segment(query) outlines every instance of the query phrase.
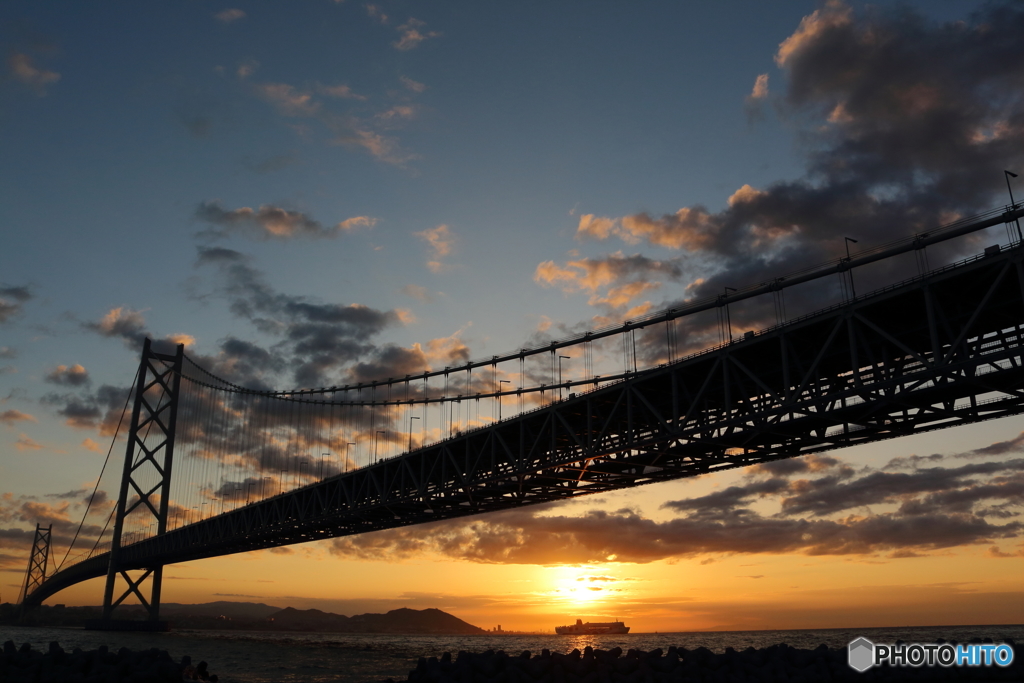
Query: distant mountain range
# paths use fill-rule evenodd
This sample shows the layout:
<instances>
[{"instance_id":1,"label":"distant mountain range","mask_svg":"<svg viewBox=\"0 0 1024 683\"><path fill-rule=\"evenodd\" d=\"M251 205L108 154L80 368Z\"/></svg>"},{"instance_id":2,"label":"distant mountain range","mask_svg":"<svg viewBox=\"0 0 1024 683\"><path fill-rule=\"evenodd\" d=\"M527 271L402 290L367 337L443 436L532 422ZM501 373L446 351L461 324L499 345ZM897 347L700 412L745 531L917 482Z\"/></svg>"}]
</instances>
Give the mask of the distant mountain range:
<instances>
[{"instance_id":1,"label":"distant mountain range","mask_svg":"<svg viewBox=\"0 0 1024 683\"><path fill-rule=\"evenodd\" d=\"M165 603L161 605L161 617L170 620L175 628L280 631L304 631L362 633L461 635L482 634L486 631L441 610L433 608L418 610L403 608L389 611L385 614L363 614L350 617L314 609L300 610L290 607L282 608L261 603L219 601L210 603L194 604ZM26 622L40 626L80 626L88 619L99 618L100 607L42 606L31 611ZM115 611L115 618L142 618L142 608L133 606ZM0 608L0 624L16 618L14 605L3 604Z\"/></svg>"}]
</instances>

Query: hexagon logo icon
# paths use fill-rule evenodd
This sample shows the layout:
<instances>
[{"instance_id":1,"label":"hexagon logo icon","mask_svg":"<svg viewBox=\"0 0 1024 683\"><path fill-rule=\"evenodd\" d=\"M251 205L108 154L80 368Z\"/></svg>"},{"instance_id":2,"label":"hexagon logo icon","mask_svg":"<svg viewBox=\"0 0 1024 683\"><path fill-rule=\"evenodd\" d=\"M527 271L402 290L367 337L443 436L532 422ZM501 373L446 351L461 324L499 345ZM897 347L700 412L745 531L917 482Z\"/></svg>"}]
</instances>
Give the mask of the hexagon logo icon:
<instances>
[{"instance_id":1,"label":"hexagon logo icon","mask_svg":"<svg viewBox=\"0 0 1024 683\"><path fill-rule=\"evenodd\" d=\"M863 672L872 667L874 658L874 646L873 642L863 637L860 637L848 644L848 663L850 667L859 672Z\"/></svg>"}]
</instances>

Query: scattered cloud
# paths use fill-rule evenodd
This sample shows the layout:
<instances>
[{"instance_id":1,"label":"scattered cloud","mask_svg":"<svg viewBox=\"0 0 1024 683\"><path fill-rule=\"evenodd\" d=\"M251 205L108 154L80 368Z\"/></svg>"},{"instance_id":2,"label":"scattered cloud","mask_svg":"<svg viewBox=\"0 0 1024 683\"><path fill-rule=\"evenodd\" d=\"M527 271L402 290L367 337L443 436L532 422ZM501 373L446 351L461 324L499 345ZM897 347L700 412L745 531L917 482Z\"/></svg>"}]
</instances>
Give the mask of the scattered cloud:
<instances>
[{"instance_id":1,"label":"scattered cloud","mask_svg":"<svg viewBox=\"0 0 1024 683\"><path fill-rule=\"evenodd\" d=\"M805 18L795 32L781 43L774 60L784 75L785 91L770 93L786 120L798 125L806 152L804 176L759 188L743 185L731 196L725 209L713 211L696 204L660 215L645 212L622 216L581 215L576 232L579 239L644 244L677 252L685 290L675 292L687 299L711 298L726 287L763 281L838 257L846 234L872 245L889 242L893 235L930 229L957 217L975 214L1001 200L1000 170L1024 166L1024 98L1016 96L1024 76L1024 44L1014 38L1024 29L1024 6L1002 3L986 5L965 22L937 23L908 8L854 10L843 2L832 0ZM762 73L755 82L747 104L769 100L768 76ZM887 275L882 267L862 275L858 290ZM830 294L825 288L806 295L808 305ZM593 299L594 305L605 305L607 296Z\"/></svg>"},{"instance_id":2,"label":"scattered cloud","mask_svg":"<svg viewBox=\"0 0 1024 683\"><path fill-rule=\"evenodd\" d=\"M280 207L269 205L262 205L256 210L246 207L226 211L217 201L201 203L195 213L196 218L214 226L200 234L205 236L224 237L230 234L239 234L256 239L289 239L299 237L318 238L333 237L360 227L372 227L378 220L367 216L351 217L332 226L325 226L301 211L290 211Z\"/></svg>"},{"instance_id":3,"label":"scattered cloud","mask_svg":"<svg viewBox=\"0 0 1024 683\"><path fill-rule=\"evenodd\" d=\"M75 364L71 366L59 365L44 377L44 381L63 386L84 386L90 383L90 379L88 371L81 364Z\"/></svg>"},{"instance_id":4,"label":"scattered cloud","mask_svg":"<svg viewBox=\"0 0 1024 683\"><path fill-rule=\"evenodd\" d=\"M402 559L430 552L457 560L490 563L551 565L603 563L643 563L674 558L713 558L731 554L780 554L869 556L896 559L1020 538L1024 533L1019 502L1024 494L1024 460L982 463L952 468L925 468L910 474L867 469L856 471L838 457L807 456L749 468L741 484L697 497L666 502L662 507L680 516L662 522L650 519L633 510L590 510L578 516L558 515L559 505L515 510L404 529L332 540L332 552L345 557Z\"/></svg>"},{"instance_id":5,"label":"scattered cloud","mask_svg":"<svg viewBox=\"0 0 1024 683\"><path fill-rule=\"evenodd\" d=\"M388 15L384 13L380 6L375 4L366 4L364 6L368 16L373 20L383 25L388 24L389 19Z\"/></svg>"},{"instance_id":6,"label":"scattered cloud","mask_svg":"<svg viewBox=\"0 0 1024 683\"><path fill-rule=\"evenodd\" d=\"M12 359L16 357L17 353L15 349L11 347L5 346L0 346L0 358L8 359Z\"/></svg>"},{"instance_id":7,"label":"scattered cloud","mask_svg":"<svg viewBox=\"0 0 1024 683\"><path fill-rule=\"evenodd\" d=\"M331 97L343 99L351 99L365 101L367 97L356 93L347 85L339 85L330 86L322 85L318 86L318 91L323 94Z\"/></svg>"},{"instance_id":8,"label":"scattered cloud","mask_svg":"<svg viewBox=\"0 0 1024 683\"><path fill-rule=\"evenodd\" d=\"M9 409L0 413L0 423L11 426L20 421L35 422L39 422L34 416L15 409Z\"/></svg>"},{"instance_id":9,"label":"scattered cloud","mask_svg":"<svg viewBox=\"0 0 1024 683\"><path fill-rule=\"evenodd\" d=\"M8 59L9 74L16 80L28 86L41 96L46 94L45 86L58 82L62 76L56 72L37 67L30 56L22 53L12 53Z\"/></svg>"},{"instance_id":10,"label":"scattered cloud","mask_svg":"<svg viewBox=\"0 0 1024 683\"><path fill-rule=\"evenodd\" d=\"M769 74L761 74L756 78L754 86L748 98L750 100L762 100L768 97L769 91Z\"/></svg>"},{"instance_id":11,"label":"scattered cloud","mask_svg":"<svg viewBox=\"0 0 1024 683\"><path fill-rule=\"evenodd\" d=\"M21 433L15 443L15 447L20 451L29 451L40 450L44 448L44 446L29 437L25 434Z\"/></svg>"},{"instance_id":12,"label":"scattered cloud","mask_svg":"<svg viewBox=\"0 0 1024 683\"><path fill-rule=\"evenodd\" d=\"M428 89L426 85L404 76L400 76L400 81L404 87L413 92L417 93L421 93Z\"/></svg>"},{"instance_id":13,"label":"scattered cloud","mask_svg":"<svg viewBox=\"0 0 1024 683\"><path fill-rule=\"evenodd\" d=\"M400 38L392 44L397 50L406 51L416 48L423 42L428 39L438 37L442 34L438 32L432 31L422 31L421 29L425 26L425 22L410 17L405 23L396 28L402 34Z\"/></svg>"},{"instance_id":14,"label":"scattered cloud","mask_svg":"<svg viewBox=\"0 0 1024 683\"><path fill-rule=\"evenodd\" d=\"M455 243L455 236L447 226L442 224L433 228L414 233L414 235L427 243L430 250L427 265L431 272L438 273L451 267L446 264L442 263L442 259L451 254Z\"/></svg>"},{"instance_id":15,"label":"scattered cloud","mask_svg":"<svg viewBox=\"0 0 1024 683\"><path fill-rule=\"evenodd\" d=\"M433 299L428 290L424 287L417 285L409 284L402 287L400 291L404 294L424 303L430 303Z\"/></svg>"},{"instance_id":16,"label":"scattered cloud","mask_svg":"<svg viewBox=\"0 0 1024 683\"><path fill-rule=\"evenodd\" d=\"M0 323L4 323L9 321L22 312L24 303L32 298L32 294L28 287L24 286L0 286ZM2 347L7 350L10 347Z\"/></svg>"},{"instance_id":17,"label":"scattered cloud","mask_svg":"<svg viewBox=\"0 0 1024 683\"><path fill-rule=\"evenodd\" d=\"M247 15L243 10L235 8L228 8L214 15L215 18L223 23L228 24L232 23L245 17Z\"/></svg>"},{"instance_id":18,"label":"scattered cloud","mask_svg":"<svg viewBox=\"0 0 1024 683\"><path fill-rule=\"evenodd\" d=\"M82 447L92 452L99 453L103 453L104 451L102 447L96 442L90 438L85 438L81 444Z\"/></svg>"}]
</instances>

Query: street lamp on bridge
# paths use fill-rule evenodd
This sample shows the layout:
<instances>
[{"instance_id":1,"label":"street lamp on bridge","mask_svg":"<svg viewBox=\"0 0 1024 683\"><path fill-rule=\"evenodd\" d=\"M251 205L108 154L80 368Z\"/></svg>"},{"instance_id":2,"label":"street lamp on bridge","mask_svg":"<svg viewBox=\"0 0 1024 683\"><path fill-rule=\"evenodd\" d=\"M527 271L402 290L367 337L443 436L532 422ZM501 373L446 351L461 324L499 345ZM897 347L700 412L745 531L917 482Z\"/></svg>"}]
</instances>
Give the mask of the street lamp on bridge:
<instances>
[{"instance_id":1,"label":"street lamp on bridge","mask_svg":"<svg viewBox=\"0 0 1024 683\"><path fill-rule=\"evenodd\" d=\"M501 412L502 404L501 385L505 383L511 383L511 380L499 380L498 397L498 421L501 422Z\"/></svg>"},{"instance_id":2,"label":"street lamp on bridge","mask_svg":"<svg viewBox=\"0 0 1024 683\"><path fill-rule=\"evenodd\" d=\"M412 452L412 420L418 420L421 418L418 416L410 416L409 425L409 433L408 452Z\"/></svg>"},{"instance_id":3,"label":"street lamp on bridge","mask_svg":"<svg viewBox=\"0 0 1024 683\"><path fill-rule=\"evenodd\" d=\"M559 355L558 360L559 386L559 399L562 400L562 359L571 359L571 357L563 355Z\"/></svg>"}]
</instances>

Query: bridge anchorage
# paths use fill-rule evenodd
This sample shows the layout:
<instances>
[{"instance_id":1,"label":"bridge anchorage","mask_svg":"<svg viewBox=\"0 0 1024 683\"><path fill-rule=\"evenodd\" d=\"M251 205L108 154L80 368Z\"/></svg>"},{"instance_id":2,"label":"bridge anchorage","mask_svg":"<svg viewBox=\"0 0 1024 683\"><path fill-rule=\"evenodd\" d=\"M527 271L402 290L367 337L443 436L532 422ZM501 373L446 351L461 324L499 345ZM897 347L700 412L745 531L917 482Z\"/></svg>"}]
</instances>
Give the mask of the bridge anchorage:
<instances>
[{"instance_id":1,"label":"bridge anchorage","mask_svg":"<svg viewBox=\"0 0 1024 683\"><path fill-rule=\"evenodd\" d=\"M820 293L827 277L850 278L854 269L912 254L920 265L927 246L1017 220L1024 212L1016 205L713 299L695 301L637 320L488 359L396 379L320 389L277 392L238 387L196 364L180 347L168 354L146 341L134 392L134 404L112 532L47 575L46 551L34 551L22 604L34 606L62 589L89 579L106 577L102 628L129 628L113 617L129 596L141 602L146 619L129 627L158 628L162 568L169 564L489 512L691 476L1024 413L1024 249L1017 233L979 254L861 294L805 314L786 319L784 291L807 283ZM681 355L681 341L690 329L717 318L733 322L727 307L771 296L779 323L731 338L722 330L723 343Z\"/></svg>"}]
</instances>

